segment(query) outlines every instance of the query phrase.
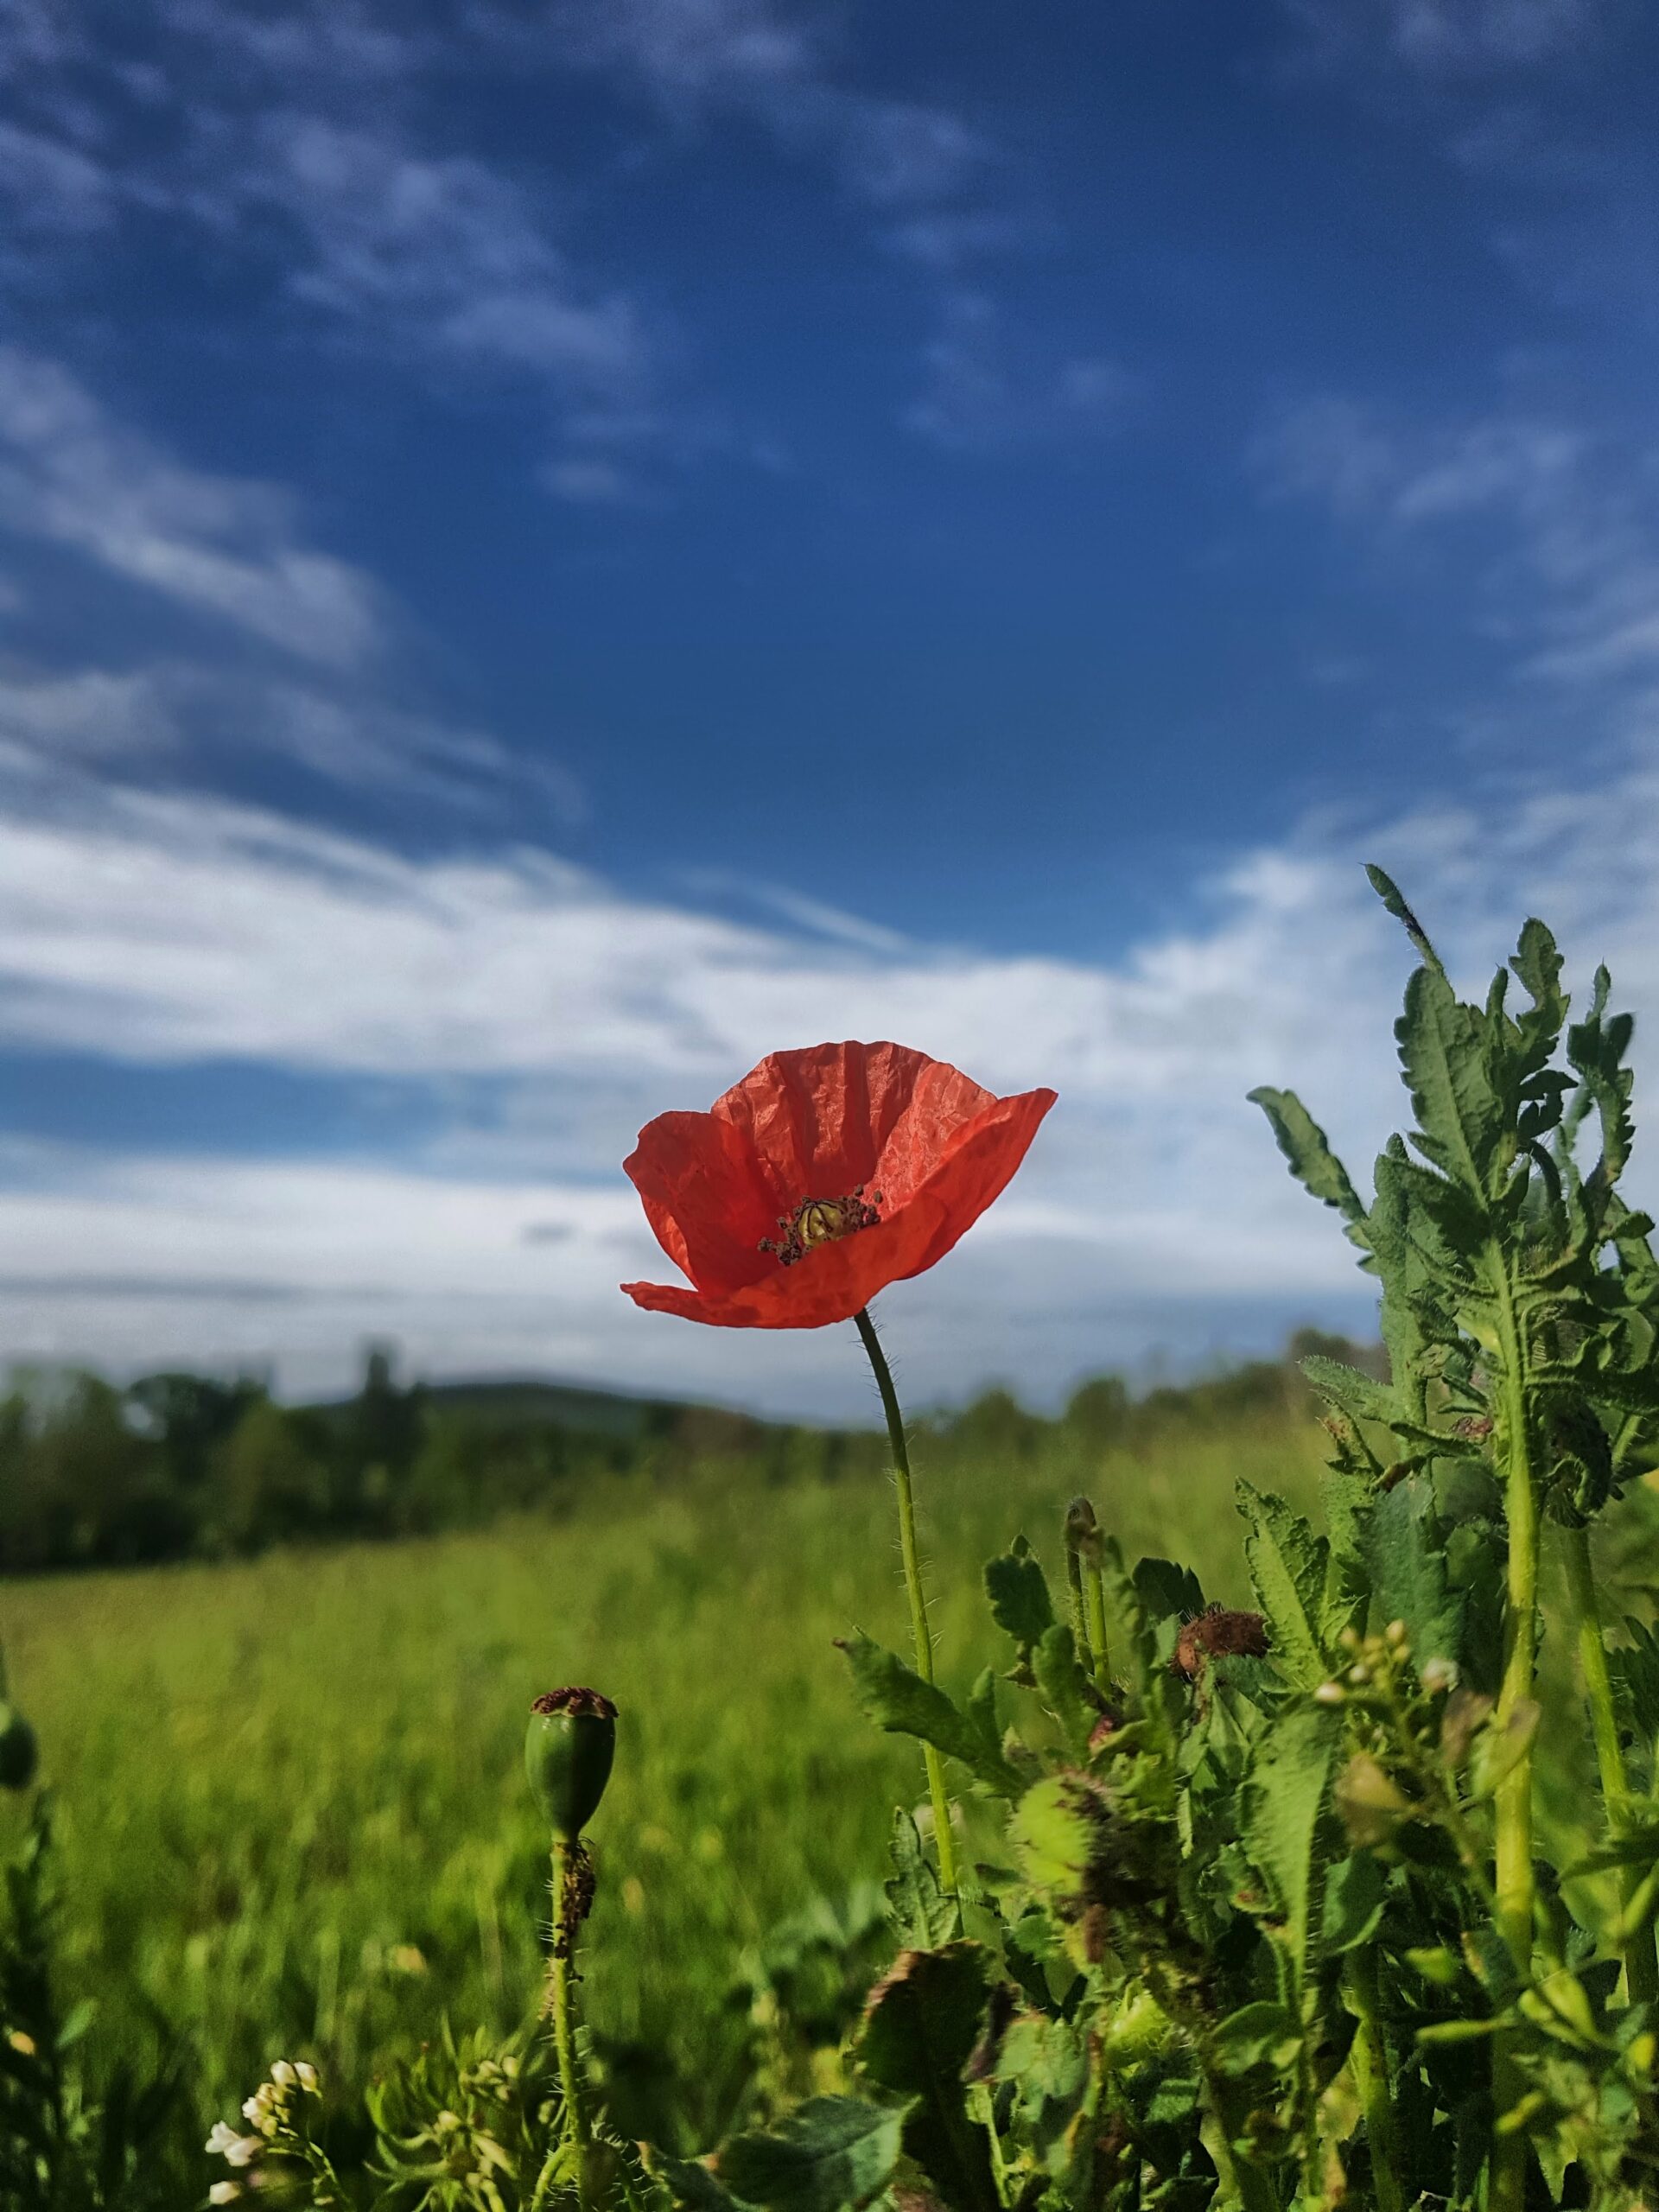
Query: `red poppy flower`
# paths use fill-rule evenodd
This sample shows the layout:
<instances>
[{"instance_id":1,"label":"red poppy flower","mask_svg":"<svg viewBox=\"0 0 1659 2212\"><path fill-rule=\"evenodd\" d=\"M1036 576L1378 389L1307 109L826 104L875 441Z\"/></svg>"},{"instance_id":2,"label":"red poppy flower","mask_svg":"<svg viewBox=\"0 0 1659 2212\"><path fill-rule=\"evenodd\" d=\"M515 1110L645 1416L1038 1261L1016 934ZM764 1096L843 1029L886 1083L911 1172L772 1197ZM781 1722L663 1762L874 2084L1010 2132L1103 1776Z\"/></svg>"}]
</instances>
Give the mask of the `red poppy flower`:
<instances>
[{"instance_id":1,"label":"red poppy flower","mask_svg":"<svg viewBox=\"0 0 1659 2212\"><path fill-rule=\"evenodd\" d=\"M887 1284L923 1273L950 1250L1011 1179L1056 1094L1045 1089L1001 1100L948 1065L895 1044L849 1042L771 1054L705 1113L672 1112L652 1121L626 1164L660 1244L695 1287L623 1284L640 1306L729 1327L813 1327L853 1318Z\"/></svg>"}]
</instances>

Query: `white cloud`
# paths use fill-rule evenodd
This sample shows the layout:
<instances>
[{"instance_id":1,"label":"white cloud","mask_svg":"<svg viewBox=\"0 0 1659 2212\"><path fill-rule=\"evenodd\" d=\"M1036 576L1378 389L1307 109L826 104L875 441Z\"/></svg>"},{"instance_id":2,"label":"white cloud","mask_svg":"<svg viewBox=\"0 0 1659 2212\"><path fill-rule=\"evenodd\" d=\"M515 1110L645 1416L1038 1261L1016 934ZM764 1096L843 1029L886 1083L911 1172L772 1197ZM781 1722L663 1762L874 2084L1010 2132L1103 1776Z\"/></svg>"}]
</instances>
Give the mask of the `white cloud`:
<instances>
[{"instance_id":1,"label":"white cloud","mask_svg":"<svg viewBox=\"0 0 1659 2212\"><path fill-rule=\"evenodd\" d=\"M1207 919L1106 964L1003 956L849 932L810 937L624 895L587 873L530 853L421 861L207 799L108 795L95 815L14 819L0 830L0 1016L15 1040L166 1065L227 1058L418 1087L446 1126L399 1164L162 1160L42 1151L0 1168L0 1320L14 1349L91 1351L111 1359L279 1352L292 1378L317 1378L363 1331L385 1330L448 1370L514 1363L845 1410L862 1403L855 1364L822 1346L728 1338L637 1315L613 1286L656 1260L616 1167L640 1122L667 1107L700 1107L766 1049L833 1034L895 1035L953 1059L1002 1091L1048 1081L1062 1094L1021 1178L950 1263L889 1301L918 1397L1012 1369L1039 1394L1100 1360L1197 1343L1265 1344L1299 1318L1363 1320L1366 1294L1334 1223L1294 1189L1244 1091L1262 1080L1297 1086L1359 1177L1401 1110L1389 1028L1409 956L1357 868L1372 853L1401 874L1469 988L1512 944L1524 901L1558 926L1582 989L1594 959L1611 960L1622 1003L1659 1013L1659 771L1637 755L1611 786L1558 789L1343 831L1319 823L1243 858L1206 890Z\"/></svg>"},{"instance_id":2,"label":"white cloud","mask_svg":"<svg viewBox=\"0 0 1659 2212\"><path fill-rule=\"evenodd\" d=\"M1285 0L1306 58L1322 66L1371 67L1383 61L1435 84L1499 78L1535 69L1548 62L1596 51L1629 15L1618 0Z\"/></svg>"},{"instance_id":3,"label":"white cloud","mask_svg":"<svg viewBox=\"0 0 1659 2212\"><path fill-rule=\"evenodd\" d=\"M1659 658L1659 482L1653 451L1535 416L1509 411L1450 424L1414 424L1352 399L1325 395L1284 410L1253 442L1249 462L1268 496L1318 500L1344 522L1375 531L1382 542L1402 544L1427 531L1484 526L1487 537L1475 565L1486 627L1515 640L1523 671L1568 681L1639 675Z\"/></svg>"},{"instance_id":4,"label":"white cloud","mask_svg":"<svg viewBox=\"0 0 1659 2212\"><path fill-rule=\"evenodd\" d=\"M273 487L250 480L209 475L182 466L117 421L61 365L16 346L0 346L0 528L73 547L111 571L194 611L219 619L301 658L345 668L365 661L381 641L377 594L362 571L296 541L291 501Z\"/></svg>"},{"instance_id":5,"label":"white cloud","mask_svg":"<svg viewBox=\"0 0 1659 2212\"><path fill-rule=\"evenodd\" d=\"M166 661L135 670L0 674L0 755L13 770L34 776L101 764L129 772L160 764L202 774L261 753L286 760L329 784L440 804L486 822L511 804L566 825L586 817L586 796L575 779L556 763L512 750L491 735L414 713L364 690L332 691L244 670Z\"/></svg>"},{"instance_id":6,"label":"white cloud","mask_svg":"<svg viewBox=\"0 0 1659 2212\"><path fill-rule=\"evenodd\" d=\"M367 330L378 347L400 332L447 353L569 381L579 396L616 392L641 374L646 346L635 310L622 295L589 296L580 292L540 213L520 188L480 161L467 156L422 157L380 129L344 128L314 115L278 111L261 119L255 153L235 168L232 189L246 207L274 209L301 226L308 249L288 280L296 296Z\"/></svg>"},{"instance_id":7,"label":"white cloud","mask_svg":"<svg viewBox=\"0 0 1659 2212\"><path fill-rule=\"evenodd\" d=\"M1030 344L1014 336L994 303L982 294L957 290L946 295L940 331L925 349L925 386L903 417L908 429L949 451L997 450L1047 442L1097 438L1121 429L1136 392L1136 380L1119 362L1100 355L1077 355L1056 361L1038 357Z\"/></svg>"}]
</instances>

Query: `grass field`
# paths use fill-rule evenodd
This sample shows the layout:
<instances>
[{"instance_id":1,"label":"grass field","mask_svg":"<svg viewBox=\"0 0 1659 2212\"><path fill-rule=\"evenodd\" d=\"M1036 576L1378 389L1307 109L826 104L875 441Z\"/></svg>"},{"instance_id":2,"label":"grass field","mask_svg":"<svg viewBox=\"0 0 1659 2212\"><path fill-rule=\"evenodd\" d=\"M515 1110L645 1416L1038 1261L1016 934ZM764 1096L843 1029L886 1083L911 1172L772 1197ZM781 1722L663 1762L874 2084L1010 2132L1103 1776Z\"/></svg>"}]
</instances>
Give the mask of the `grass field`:
<instances>
[{"instance_id":1,"label":"grass field","mask_svg":"<svg viewBox=\"0 0 1659 2212\"><path fill-rule=\"evenodd\" d=\"M440 2014L510 2031L535 2007L543 1840L519 1768L524 1717L531 1695L556 1681L592 1681L623 1709L617 1776L595 1827L601 1885L585 1962L588 2012L625 2121L710 2138L766 2064L775 2002L758 1967L769 1930L806 1909L820 1897L858 1920L848 1870L879 1880L893 1803L922 1795L913 1755L857 1715L834 1638L854 1624L906 1649L887 1484L873 1480L775 1487L714 1468L671 1490L620 1479L586 1491L566 1514L421 1543L272 1554L258 1562L37 1580L0 1590L0 1614L15 1681L39 1728L60 1811L69 1968L109 2042L149 2038L163 2017L186 2031L205 2112L231 2110L275 2054L312 2056L347 2093L389 2052L415 2044ZM924 1446L918 1470L946 1678L965 1679L989 1657L978 1569L1022 1527L1058 1569L1058 1523L1068 1496L1086 1486L1128 1552L1174 1551L1198 1562L1220 1595L1241 1586L1230 1487L1237 1474L1307 1498L1321 1440L1313 1420L1262 1419L1217 1434L1172 1435L1143 1456L961 1465ZM0 1807L1 1849L21 1816Z\"/></svg>"}]
</instances>

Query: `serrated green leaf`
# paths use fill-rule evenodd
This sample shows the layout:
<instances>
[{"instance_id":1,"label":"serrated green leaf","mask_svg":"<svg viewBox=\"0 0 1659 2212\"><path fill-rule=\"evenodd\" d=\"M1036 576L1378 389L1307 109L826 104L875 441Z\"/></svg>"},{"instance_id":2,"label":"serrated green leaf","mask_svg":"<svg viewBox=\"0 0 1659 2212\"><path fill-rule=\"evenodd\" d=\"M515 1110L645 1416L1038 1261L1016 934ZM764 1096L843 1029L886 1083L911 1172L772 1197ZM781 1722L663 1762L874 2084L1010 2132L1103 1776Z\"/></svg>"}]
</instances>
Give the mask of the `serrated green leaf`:
<instances>
[{"instance_id":1,"label":"serrated green leaf","mask_svg":"<svg viewBox=\"0 0 1659 2212\"><path fill-rule=\"evenodd\" d=\"M1373 1486L1360 1476L1341 1466L1326 1470L1321 1485L1321 1497L1329 1533L1325 1580L1318 1626L1320 1645L1327 1653L1337 1651L1344 1630L1362 1624L1370 1595L1370 1578L1363 1557L1363 1531L1373 1507Z\"/></svg>"},{"instance_id":2,"label":"serrated green leaf","mask_svg":"<svg viewBox=\"0 0 1659 2212\"><path fill-rule=\"evenodd\" d=\"M908 1811L900 1807L894 1813L888 1851L892 1872L884 1886L892 1924L901 1948L927 1949L946 1942L955 1933L957 1918L957 1903L942 1891L935 1871L924 1853L915 1821Z\"/></svg>"},{"instance_id":3,"label":"serrated green leaf","mask_svg":"<svg viewBox=\"0 0 1659 2212\"><path fill-rule=\"evenodd\" d=\"M1300 1361L1301 1370L1322 1397L1353 1419L1387 1424L1392 1421L1399 1409L1391 1388L1357 1369L1320 1355L1310 1355Z\"/></svg>"},{"instance_id":4,"label":"serrated green leaf","mask_svg":"<svg viewBox=\"0 0 1659 2212\"><path fill-rule=\"evenodd\" d=\"M1510 1128L1503 1102L1493 1085L1485 1016L1458 1001L1443 973L1427 967L1415 970L1408 982L1404 1011L1395 1027L1400 1058L1419 1125L1413 1139L1419 1150L1474 1204L1484 1209L1493 1197L1498 1172L1507 1164L1504 1148Z\"/></svg>"},{"instance_id":5,"label":"serrated green leaf","mask_svg":"<svg viewBox=\"0 0 1659 2212\"><path fill-rule=\"evenodd\" d=\"M714 2174L738 2197L768 2212L849 2212L869 2202L886 2187L901 2152L905 2112L849 2096L813 2097L785 2117L775 2129L740 2134L721 2148L713 2161Z\"/></svg>"},{"instance_id":6,"label":"serrated green leaf","mask_svg":"<svg viewBox=\"0 0 1659 2212\"><path fill-rule=\"evenodd\" d=\"M1055 1717L1071 1751L1080 1758L1086 1752L1090 1732L1101 1713L1089 1677L1079 1662L1071 1630L1067 1624L1055 1623L1045 1632L1032 1653L1032 1667L1040 1694Z\"/></svg>"},{"instance_id":7,"label":"serrated green leaf","mask_svg":"<svg viewBox=\"0 0 1659 2212\"><path fill-rule=\"evenodd\" d=\"M997 2202L987 2132L969 2116L963 2069L980 2037L992 1975L991 1955L978 1943L961 1941L933 1951L905 1951L872 1993L856 2046L857 2061L864 2076L878 2088L912 2101L903 2128L903 2146L936 2185L947 2203L968 2212L988 2212Z\"/></svg>"},{"instance_id":8,"label":"serrated green leaf","mask_svg":"<svg viewBox=\"0 0 1659 2212\"><path fill-rule=\"evenodd\" d=\"M1421 922L1392 879L1378 865L1368 863L1364 865L1368 880L1389 913L1403 925L1417 952L1431 969L1440 971L1441 963Z\"/></svg>"},{"instance_id":9,"label":"serrated green leaf","mask_svg":"<svg viewBox=\"0 0 1659 2212\"><path fill-rule=\"evenodd\" d=\"M926 1683L912 1669L861 1631L842 1643L853 1669L856 1694L866 1714L884 1732L909 1734L960 1761L979 1780L999 1795L1017 1798L1023 1786L1020 1777L1002 1753L1000 1744L988 1738L978 1724L936 1686Z\"/></svg>"},{"instance_id":10,"label":"serrated green leaf","mask_svg":"<svg viewBox=\"0 0 1659 2212\"><path fill-rule=\"evenodd\" d=\"M1425 1473L1407 1476L1376 1502L1363 1536L1363 1549L1377 1615L1384 1621L1400 1619L1406 1624L1413 1662L1419 1670L1433 1657L1459 1664L1462 1655L1463 1609L1460 1594L1452 1585L1444 1540L1436 1518L1432 1481Z\"/></svg>"},{"instance_id":11,"label":"serrated green leaf","mask_svg":"<svg viewBox=\"0 0 1659 2212\"><path fill-rule=\"evenodd\" d=\"M1344 1168L1334 1154L1325 1135L1295 1094L1262 1085L1248 1093L1249 1102L1261 1106L1294 1175L1313 1197L1338 1211L1352 1229L1363 1226L1365 1210Z\"/></svg>"},{"instance_id":12,"label":"serrated green leaf","mask_svg":"<svg viewBox=\"0 0 1659 2212\"><path fill-rule=\"evenodd\" d=\"M1192 1569L1161 1558L1145 1557L1138 1561L1133 1572L1133 1583L1149 1621L1156 1624L1170 1619L1183 1620L1192 1618L1205 1609L1205 1599L1199 1580Z\"/></svg>"},{"instance_id":13,"label":"serrated green leaf","mask_svg":"<svg viewBox=\"0 0 1659 2212\"><path fill-rule=\"evenodd\" d=\"M1281 1498L1270 1493L1260 1493L1241 1478L1235 1487L1238 1509L1248 1527L1245 1550L1257 1603L1268 1624L1271 1654L1285 1675L1300 1688L1311 1689L1325 1679L1330 1672L1320 1641L1319 1624L1325 1590L1329 1545Z\"/></svg>"},{"instance_id":14,"label":"serrated green leaf","mask_svg":"<svg viewBox=\"0 0 1659 2212\"><path fill-rule=\"evenodd\" d=\"M1036 1643L1052 1624L1054 1614L1046 1580L1039 1562L1027 1550L1014 1549L989 1561L984 1570L984 1583L995 1623L1025 1650Z\"/></svg>"},{"instance_id":15,"label":"serrated green leaf","mask_svg":"<svg viewBox=\"0 0 1659 2212\"><path fill-rule=\"evenodd\" d=\"M1338 1713L1308 1704L1287 1712L1262 1741L1251 1770L1246 1798L1243 1842L1251 1861L1267 1879L1286 1929L1286 1955L1298 1986L1311 1961L1322 1928L1325 1878L1332 1846L1327 1812L1342 1723Z\"/></svg>"}]
</instances>

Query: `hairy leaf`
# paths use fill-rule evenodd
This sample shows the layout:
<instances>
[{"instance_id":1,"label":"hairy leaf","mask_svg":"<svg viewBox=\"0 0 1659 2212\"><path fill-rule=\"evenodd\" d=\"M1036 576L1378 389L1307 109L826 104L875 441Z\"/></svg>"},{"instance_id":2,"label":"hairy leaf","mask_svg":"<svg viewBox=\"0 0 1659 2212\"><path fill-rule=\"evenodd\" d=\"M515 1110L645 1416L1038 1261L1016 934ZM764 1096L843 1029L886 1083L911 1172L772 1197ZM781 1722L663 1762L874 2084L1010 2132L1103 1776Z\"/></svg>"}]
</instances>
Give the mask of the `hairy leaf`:
<instances>
[{"instance_id":1,"label":"hairy leaf","mask_svg":"<svg viewBox=\"0 0 1659 2212\"><path fill-rule=\"evenodd\" d=\"M1300 1360L1301 1370L1313 1388L1329 1402L1354 1419L1387 1424L1393 1420L1397 1410L1393 1389L1362 1371L1338 1361L1313 1354Z\"/></svg>"},{"instance_id":2,"label":"hairy leaf","mask_svg":"<svg viewBox=\"0 0 1659 2212\"><path fill-rule=\"evenodd\" d=\"M768 2212L841 2212L868 2203L886 2187L900 2153L905 2112L849 2096L813 2097L785 2117L774 2131L742 2133L723 2146L712 2163L715 2176L738 2197Z\"/></svg>"},{"instance_id":3,"label":"hairy leaf","mask_svg":"<svg viewBox=\"0 0 1659 2212\"><path fill-rule=\"evenodd\" d=\"M1009 1552L989 1561L984 1570L984 1582L995 1622L1025 1650L1036 1644L1055 1619L1044 1569L1021 1540Z\"/></svg>"},{"instance_id":4,"label":"hairy leaf","mask_svg":"<svg viewBox=\"0 0 1659 2212\"><path fill-rule=\"evenodd\" d=\"M1365 1530L1363 1546L1376 1612L1384 1620L1402 1619L1408 1630L1413 1662L1419 1669L1432 1657L1459 1663L1462 1656L1462 1605L1451 1580L1444 1541L1435 1512L1433 1485L1427 1474L1408 1476L1376 1501Z\"/></svg>"},{"instance_id":5,"label":"hairy leaf","mask_svg":"<svg viewBox=\"0 0 1659 2212\"><path fill-rule=\"evenodd\" d=\"M1414 1141L1424 1156L1484 1208L1494 1194L1495 1174L1505 1144L1507 1122L1503 1102L1494 1087L1485 1036L1486 1022L1478 1010L1459 1002L1443 973L1427 967L1414 971L1407 988L1405 1010L1396 1026L1400 1057L1419 1124Z\"/></svg>"},{"instance_id":6,"label":"hairy leaf","mask_svg":"<svg viewBox=\"0 0 1659 2212\"><path fill-rule=\"evenodd\" d=\"M1367 863L1364 869L1370 883L1389 913L1402 924L1421 958L1433 971L1441 970L1441 963L1421 922L1392 879L1376 864Z\"/></svg>"},{"instance_id":7,"label":"hairy leaf","mask_svg":"<svg viewBox=\"0 0 1659 2212\"><path fill-rule=\"evenodd\" d=\"M968 2113L963 2071L979 2039L992 1976L991 1955L977 1942L957 1942L938 1950L904 1952L872 1993L857 2046L858 2065L874 2086L912 2101L903 2128L903 2146L935 2183L947 2203L965 2212L988 2212L997 2202L986 2131Z\"/></svg>"},{"instance_id":8,"label":"hairy leaf","mask_svg":"<svg viewBox=\"0 0 1659 2212\"><path fill-rule=\"evenodd\" d=\"M1084 1756L1100 1710L1089 1678L1079 1662L1071 1630L1064 1623L1054 1623L1045 1633L1033 1652L1033 1669L1044 1700L1054 1714L1074 1755Z\"/></svg>"},{"instance_id":9,"label":"hairy leaf","mask_svg":"<svg viewBox=\"0 0 1659 2212\"><path fill-rule=\"evenodd\" d=\"M1298 1986L1311 1960L1322 1924L1325 1877L1331 1853L1330 1825L1325 1818L1342 1724L1339 1713L1310 1703L1283 1713L1257 1751L1246 1799L1243 1842L1252 1861L1268 1881L1286 1930L1286 1955Z\"/></svg>"},{"instance_id":10,"label":"hairy leaf","mask_svg":"<svg viewBox=\"0 0 1659 2212\"><path fill-rule=\"evenodd\" d=\"M1295 1177L1313 1197L1338 1211L1352 1229L1363 1228L1364 1208L1344 1166L1332 1152L1325 1134L1294 1093L1261 1085L1248 1094L1249 1101L1263 1109L1280 1148Z\"/></svg>"},{"instance_id":11,"label":"hairy leaf","mask_svg":"<svg viewBox=\"0 0 1659 2212\"><path fill-rule=\"evenodd\" d=\"M900 1945L906 1948L929 1949L947 1941L955 1930L957 1916L956 1902L943 1892L934 1869L924 1853L914 1818L902 1807L894 1812L888 1853L893 1872L884 1885L892 1923Z\"/></svg>"},{"instance_id":12,"label":"hairy leaf","mask_svg":"<svg viewBox=\"0 0 1659 2212\"><path fill-rule=\"evenodd\" d=\"M1286 1675L1300 1688L1313 1688L1330 1673L1320 1641L1319 1624L1325 1591L1328 1546L1283 1500L1270 1493L1260 1493L1242 1478L1235 1487L1238 1508L1248 1525L1245 1549L1257 1602L1269 1625L1272 1655Z\"/></svg>"},{"instance_id":13,"label":"hairy leaf","mask_svg":"<svg viewBox=\"0 0 1659 2212\"><path fill-rule=\"evenodd\" d=\"M1133 1584L1150 1621L1156 1624L1170 1619L1186 1620L1204 1611L1205 1602L1202 1586L1196 1573L1190 1568L1161 1558L1146 1557L1138 1561L1133 1572Z\"/></svg>"},{"instance_id":14,"label":"hairy leaf","mask_svg":"<svg viewBox=\"0 0 1659 2212\"><path fill-rule=\"evenodd\" d=\"M937 1687L925 1682L912 1669L861 1631L842 1643L852 1666L856 1693L866 1714L884 1732L910 1734L957 1759L989 1789L1005 1796L1017 1797L1022 1786L1020 1777L1002 1753L1001 1745Z\"/></svg>"}]
</instances>

